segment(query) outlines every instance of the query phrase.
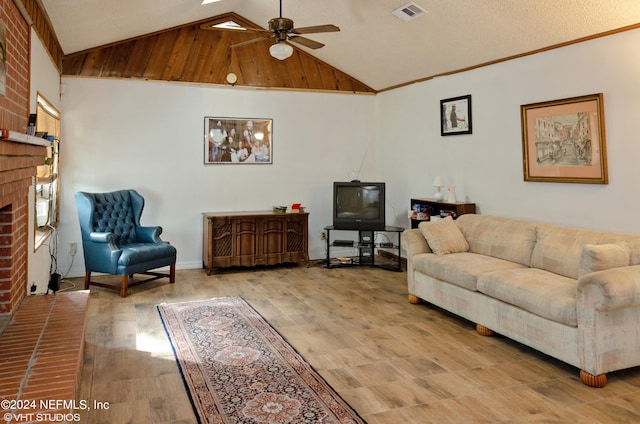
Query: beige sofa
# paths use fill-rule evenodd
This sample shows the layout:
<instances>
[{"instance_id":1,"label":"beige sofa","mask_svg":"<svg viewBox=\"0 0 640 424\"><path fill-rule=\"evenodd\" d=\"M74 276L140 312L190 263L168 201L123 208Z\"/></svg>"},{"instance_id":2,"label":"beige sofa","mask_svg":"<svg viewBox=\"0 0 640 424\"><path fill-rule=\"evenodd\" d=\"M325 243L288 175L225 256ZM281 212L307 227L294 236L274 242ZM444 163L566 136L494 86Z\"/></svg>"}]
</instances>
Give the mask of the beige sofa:
<instances>
[{"instance_id":1,"label":"beige sofa","mask_svg":"<svg viewBox=\"0 0 640 424\"><path fill-rule=\"evenodd\" d=\"M606 373L640 365L640 236L591 231L492 216L466 214L454 221L449 218L439 221L421 223L418 229L406 230L402 235L402 247L407 252L409 302L416 303L424 300L474 322L479 333L486 335L498 333L579 368L582 382L588 386L601 387L606 384Z\"/></svg>"}]
</instances>

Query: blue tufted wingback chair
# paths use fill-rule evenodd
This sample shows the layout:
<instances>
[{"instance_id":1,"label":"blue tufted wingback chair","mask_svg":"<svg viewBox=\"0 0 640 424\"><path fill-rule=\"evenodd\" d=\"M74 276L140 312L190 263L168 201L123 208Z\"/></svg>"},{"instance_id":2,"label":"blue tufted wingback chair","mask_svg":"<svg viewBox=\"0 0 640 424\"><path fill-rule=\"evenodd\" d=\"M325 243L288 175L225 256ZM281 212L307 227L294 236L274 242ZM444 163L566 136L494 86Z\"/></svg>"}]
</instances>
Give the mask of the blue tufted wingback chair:
<instances>
[{"instance_id":1,"label":"blue tufted wingback chair","mask_svg":"<svg viewBox=\"0 0 640 424\"><path fill-rule=\"evenodd\" d=\"M88 289L90 284L120 291L121 297L127 297L128 287L168 276L172 285L175 281L176 248L160 239L162 228L158 226L140 226L140 219L144 204L144 198L134 190L121 190L108 193L95 193L77 192L75 196L80 225L85 263L85 289ZM122 276L120 287L104 283L91 281L91 272L97 272ZM129 280L135 274L144 274L152 277L134 282ZM164 266L170 266L169 274L149 271Z\"/></svg>"}]
</instances>

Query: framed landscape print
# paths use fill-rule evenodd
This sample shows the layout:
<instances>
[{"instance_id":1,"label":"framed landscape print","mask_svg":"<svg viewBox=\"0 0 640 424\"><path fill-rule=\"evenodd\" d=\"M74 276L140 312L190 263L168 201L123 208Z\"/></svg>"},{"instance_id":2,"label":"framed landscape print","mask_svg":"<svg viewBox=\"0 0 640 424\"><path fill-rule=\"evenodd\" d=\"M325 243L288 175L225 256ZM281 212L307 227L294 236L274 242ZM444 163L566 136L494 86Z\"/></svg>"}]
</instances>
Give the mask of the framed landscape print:
<instances>
[{"instance_id":1,"label":"framed landscape print","mask_svg":"<svg viewBox=\"0 0 640 424\"><path fill-rule=\"evenodd\" d=\"M608 184L603 103L603 94L595 94L525 105L521 105L521 119L522 129L524 181L602 184Z\"/></svg>"},{"instance_id":2,"label":"framed landscape print","mask_svg":"<svg viewBox=\"0 0 640 424\"><path fill-rule=\"evenodd\" d=\"M273 148L272 129L272 119L205 117L204 122L204 164L271 164Z\"/></svg>"},{"instance_id":3,"label":"framed landscape print","mask_svg":"<svg viewBox=\"0 0 640 424\"><path fill-rule=\"evenodd\" d=\"M465 134L472 134L471 95L466 95L458 97L446 99L440 101L441 119L441 136Z\"/></svg>"}]
</instances>

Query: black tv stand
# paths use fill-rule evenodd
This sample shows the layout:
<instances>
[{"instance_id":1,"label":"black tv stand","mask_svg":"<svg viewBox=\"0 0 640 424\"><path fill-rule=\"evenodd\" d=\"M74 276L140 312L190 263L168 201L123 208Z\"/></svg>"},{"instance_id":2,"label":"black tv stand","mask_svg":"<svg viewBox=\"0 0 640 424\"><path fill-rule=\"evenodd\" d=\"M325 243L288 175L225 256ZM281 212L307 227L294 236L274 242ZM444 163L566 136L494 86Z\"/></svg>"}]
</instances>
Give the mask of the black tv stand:
<instances>
[{"instance_id":1,"label":"black tv stand","mask_svg":"<svg viewBox=\"0 0 640 424\"><path fill-rule=\"evenodd\" d=\"M332 226L323 227L326 232L326 267L330 269L332 268L354 266L372 266L394 271L402 272L401 259L401 234L405 229L401 227L387 226L382 230L350 229L337 229ZM331 231L345 231L358 232L358 240L354 240L351 246L357 249L357 254L354 256L331 258L331 248L348 247L344 240L337 240L331 241ZM380 248L388 249L394 251L397 257L397 263L384 263L376 262L375 252ZM395 241L388 238L383 242L376 242L376 234L384 232L395 233L392 237Z\"/></svg>"}]
</instances>

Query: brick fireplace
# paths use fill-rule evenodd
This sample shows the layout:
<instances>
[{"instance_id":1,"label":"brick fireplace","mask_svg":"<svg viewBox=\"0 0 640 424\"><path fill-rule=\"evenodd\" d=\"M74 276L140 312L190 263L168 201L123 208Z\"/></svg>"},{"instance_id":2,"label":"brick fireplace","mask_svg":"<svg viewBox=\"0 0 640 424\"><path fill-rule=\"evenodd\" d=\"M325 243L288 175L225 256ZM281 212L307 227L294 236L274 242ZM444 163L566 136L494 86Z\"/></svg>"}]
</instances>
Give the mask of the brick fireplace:
<instances>
[{"instance_id":1,"label":"brick fireplace","mask_svg":"<svg viewBox=\"0 0 640 424\"><path fill-rule=\"evenodd\" d=\"M28 123L30 91L30 66L29 59L30 27L27 22L47 22L36 0L0 0L0 19L6 26L6 60L0 64L6 71L5 95L0 94L0 363L3 367L0 376L0 399L12 399L36 402L43 400L60 400L69 401L77 398L77 389L84 344L84 328L89 296L87 291L66 292L50 296L27 296L29 217L34 211L29 210L28 198L32 179L36 174L36 166L41 164L47 148L38 144L41 140L24 138ZM24 10L29 10L39 19L26 19ZM55 410L54 412L75 412L72 410ZM52 33L44 31L50 36L45 39L52 39ZM19 414L20 410L6 411ZM8 140L16 137L20 142ZM27 412L42 412L36 409Z\"/></svg>"},{"instance_id":2,"label":"brick fireplace","mask_svg":"<svg viewBox=\"0 0 640 424\"><path fill-rule=\"evenodd\" d=\"M11 314L27 293L28 223L28 195L33 176L36 174L36 166L41 164L46 148L41 146L14 142L0 138L0 315ZM29 109L29 48L30 28L13 0L0 0L0 18L6 27L6 42L4 66L6 70L5 95L0 95L0 128L24 134L27 128Z\"/></svg>"},{"instance_id":3,"label":"brick fireplace","mask_svg":"<svg viewBox=\"0 0 640 424\"><path fill-rule=\"evenodd\" d=\"M42 164L42 158L46 153L46 147L0 140L0 314L11 314L27 292L28 222L28 196L33 177L36 173L36 166Z\"/></svg>"}]
</instances>

